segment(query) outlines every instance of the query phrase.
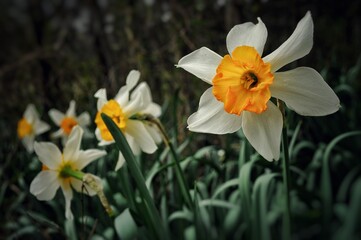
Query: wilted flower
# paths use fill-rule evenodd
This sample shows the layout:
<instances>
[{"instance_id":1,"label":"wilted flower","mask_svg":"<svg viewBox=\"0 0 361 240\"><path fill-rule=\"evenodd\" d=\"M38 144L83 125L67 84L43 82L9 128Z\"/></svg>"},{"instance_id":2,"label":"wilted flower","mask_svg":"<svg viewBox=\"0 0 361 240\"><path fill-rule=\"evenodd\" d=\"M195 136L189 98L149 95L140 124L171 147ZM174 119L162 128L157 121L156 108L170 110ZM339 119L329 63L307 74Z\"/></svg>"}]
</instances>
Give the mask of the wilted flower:
<instances>
[{"instance_id":1,"label":"wilted flower","mask_svg":"<svg viewBox=\"0 0 361 240\"><path fill-rule=\"evenodd\" d=\"M82 127L84 130L90 123L90 117L88 112L84 112L82 113L78 116L76 116L76 110L75 112L76 104L76 103L73 99L70 103L69 107L65 114L56 109L52 109L48 112L50 117L56 125L60 127L57 131L52 134L52 138L57 138L62 137L62 141L64 145L66 141L74 126L78 125Z\"/></svg>"},{"instance_id":2,"label":"wilted flower","mask_svg":"<svg viewBox=\"0 0 361 240\"><path fill-rule=\"evenodd\" d=\"M302 115L309 116L319 116L331 114L338 110L340 106L339 100L331 88L326 84L321 75L312 68L302 67L283 72L275 72L282 67L308 54L313 46L313 22L309 11L304 18L300 21L292 35L280 47L270 54L261 59L267 36L267 29L259 17L258 23L254 24L250 22L234 26L228 34L226 40L228 52L223 58L216 53L205 47L199 49L187 55L180 60L177 66L182 68L212 85L201 97L198 111L188 118L188 128L192 131L218 134L233 133L242 127L244 134L254 148L267 160L278 159L280 154L280 143L283 121L281 111L270 101L271 96L284 101L289 108Z\"/></svg>"},{"instance_id":3,"label":"wilted flower","mask_svg":"<svg viewBox=\"0 0 361 240\"><path fill-rule=\"evenodd\" d=\"M140 77L140 71L132 70L128 75L126 81L126 85L121 88L114 99L108 100L107 98L105 89L100 89L95 93L95 97L98 98L97 106L98 112L96 116L95 122L97 126L95 133L99 141L99 145L102 146L110 144L114 142L114 140L107 128L101 117L101 113L108 115L116 124L125 136L134 154L139 154L141 150L146 153L153 153L157 148L156 143L160 142L161 138L158 129L150 123L141 120L143 116L148 114L154 117L159 117L161 113L161 109L159 105L153 102L152 99L149 87L145 82L140 83L133 91L133 89L137 84ZM116 167L116 171L124 164L125 160L120 151Z\"/></svg>"},{"instance_id":4,"label":"wilted flower","mask_svg":"<svg viewBox=\"0 0 361 240\"><path fill-rule=\"evenodd\" d=\"M43 133L49 130L50 126L46 123L40 120L39 116L33 104L29 104L26 109L24 113L23 118L18 122L17 133L23 144L29 153L32 153L34 149L33 145L34 145L35 136Z\"/></svg>"},{"instance_id":5,"label":"wilted flower","mask_svg":"<svg viewBox=\"0 0 361 240\"><path fill-rule=\"evenodd\" d=\"M98 193L81 180L86 174L79 171L95 160L107 154L105 151L94 149L85 150L80 150L80 147L83 131L81 127L77 126L72 129L62 154L57 146L49 142L35 142L34 147L35 151L43 165L42 171L35 177L30 186L30 192L37 197L38 200L43 200L47 201L53 199L59 187L61 188L65 198L65 206L66 208L65 215L67 219L72 219L73 215L71 211L71 201L73 197L73 193L72 188L79 192L83 192L92 196ZM98 181L98 185L101 185L101 179L95 176L93 177Z\"/></svg>"}]
</instances>

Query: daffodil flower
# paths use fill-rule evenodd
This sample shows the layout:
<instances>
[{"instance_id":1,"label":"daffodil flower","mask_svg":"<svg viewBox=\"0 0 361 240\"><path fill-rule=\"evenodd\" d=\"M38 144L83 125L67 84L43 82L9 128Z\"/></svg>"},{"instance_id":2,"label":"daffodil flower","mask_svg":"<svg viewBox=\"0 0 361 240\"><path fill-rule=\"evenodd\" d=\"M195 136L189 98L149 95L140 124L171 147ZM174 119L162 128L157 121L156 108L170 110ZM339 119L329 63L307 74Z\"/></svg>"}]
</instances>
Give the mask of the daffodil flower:
<instances>
[{"instance_id":1,"label":"daffodil flower","mask_svg":"<svg viewBox=\"0 0 361 240\"><path fill-rule=\"evenodd\" d=\"M34 105L33 104L29 104L26 109L24 113L23 118L18 122L17 131L18 136L29 153L32 153L34 150L34 144L35 136L43 133L49 130L50 126L46 123L40 120L39 115L36 110Z\"/></svg>"},{"instance_id":2,"label":"daffodil flower","mask_svg":"<svg viewBox=\"0 0 361 240\"><path fill-rule=\"evenodd\" d=\"M333 91L326 83L318 72L311 68L301 67L286 72L276 72L282 67L308 54L313 46L313 22L309 11L298 24L292 35L277 49L270 54L261 58L267 37L267 30L262 20L258 17L258 23L254 24L250 22L234 26L227 35L226 42L229 54L222 57L208 48L203 47L183 57L176 66L182 68L198 77L207 83L212 85L201 97L198 111L190 116L188 120L188 127L191 131L218 134L232 133L242 128L244 134L254 148L266 159L270 161L279 159L281 135L283 123L282 115L279 109L270 101L271 97L284 101L289 108L302 115L309 116L322 116L336 112L340 106L339 99Z\"/></svg>"},{"instance_id":3,"label":"daffodil flower","mask_svg":"<svg viewBox=\"0 0 361 240\"><path fill-rule=\"evenodd\" d=\"M84 130L90 123L90 117L88 112L84 112L82 113L78 116L76 116L76 110L75 112L76 104L74 100L73 99L70 103L69 107L65 114L56 109L52 109L49 111L49 115L52 120L56 125L60 127L57 131L52 134L52 138L57 138L62 137L62 141L64 145L66 141L67 141L67 139L73 128L73 127L78 125L82 127Z\"/></svg>"},{"instance_id":4,"label":"daffodil flower","mask_svg":"<svg viewBox=\"0 0 361 240\"><path fill-rule=\"evenodd\" d=\"M73 193L72 188L79 192L82 192L91 196L98 193L81 180L86 174L81 172L82 169L95 160L107 154L105 151L94 149L85 150L80 150L80 146L83 133L82 127L76 126L72 130L62 153L55 144L48 142L35 142L34 147L35 151L43 165L42 171L35 177L30 186L30 192L39 200L49 201L49 200L53 199L60 186L65 198L65 215L67 219L72 219L73 215L71 211L71 201L73 197ZM101 179L95 176L94 177L100 186L101 184Z\"/></svg>"},{"instance_id":5,"label":"daffodil flower","mask_svg":"<svg viewBox=\"0 0 361 240\"><path fill-rule=\"evenodd\" d=\"M144 82L140 83L135 89L140 77L140 71L132 70L128 75L126 81L126 85L121 88L114 99L108 100L105 89L100 89L95 93L95 97L98 98L97 106L98 112L96 116L95 121L97 128L95 132L96 136L99 141L99 146L111 144L115 141L107 128L101 117L101 112L107 115L114 121L125 136L134 154L137 155L142 151L146 153L153 153L157 148L156 144L162 140L159 131L155 126L148 122L141 120L143 116L148 114L158 118L162 112L160 106L152 101L151 93L148 85ZM124 164L125 160L120 151L119 156L116 166L116 171Z\"/></svg>"}]
</instances>

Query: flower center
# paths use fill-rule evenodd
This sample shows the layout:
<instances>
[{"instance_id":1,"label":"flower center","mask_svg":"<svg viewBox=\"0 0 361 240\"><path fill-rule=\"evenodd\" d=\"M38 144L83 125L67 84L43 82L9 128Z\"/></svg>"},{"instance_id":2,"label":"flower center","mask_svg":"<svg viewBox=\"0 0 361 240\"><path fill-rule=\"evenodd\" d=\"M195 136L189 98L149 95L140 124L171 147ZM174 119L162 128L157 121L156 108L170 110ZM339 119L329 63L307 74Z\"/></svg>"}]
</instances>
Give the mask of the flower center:
<instances>
[{"instance_id":1,"label":"flower center","mask_svg":"<svg viewBox=\"0 0 361 240\"><path fill-rule=\"evenodd\" d=\"M267 103L271 97L269 87L273 82L274 77L270 70L270 63L264 63L261 57L258 53L255 48L248 46L239 46L232 52L232 56L226 55L221 61L216 71L216 74L212 81L213 83L213 93L216 99L224 103L224 108L228 113L240 115L244 110L256 113L263 113L267 108Z\"/></svg>"},{"instance_id":2,"label":"flower center","mask_svg":"<svg viewBox=\"0 0 361 240\"><path fill-rule=\"evenodd\" d=\"M73 127L77 125L78 125L78 123L74 118L70 117L65 117L62 121L60 125L60 126L63 130L66 135L69 135L70 134Z\"/></svg>"},{"instance_id":3,"label":"flower center","mask_svg":"<svg viewBox=\"0 0 361 240\"><path fill-rule=\"evenodd\" d=\"M33 128L31 124L24 118L22 118L18 123L17 132L20 139L24 138L26 136L31 135L29 134L33 133Z\"/></svg>"},{"instance_id":4,"label":"flower center","mask_svg":"<svg viewBox=\"0 0 361 240\"><path fill-rule=\"evenodd\" d=\"M101 113L103 113L110 117L122 131L126 126L126 122L127 118L123 112L119 104L114 100L109 100L96 115L95 122L100 131L101 135L101 136L104 140L109 141L113 140L113 138L111 134L107 128L104 122L101 117Z\"/></svg>"},{"instance_id":5,"label":"flower center","mask_svg":"<svg viewBox=\"0 0 361 240\"><path fill-rule=\"evenodd\" d=\"M67 179L71 176L67 173L70 171L70 172L74 170L76 170L72 168L71 164L67 163L63 165L62 165L60 169L59 170L59 177L65 179Z\"/></svg>"}]
</instances>

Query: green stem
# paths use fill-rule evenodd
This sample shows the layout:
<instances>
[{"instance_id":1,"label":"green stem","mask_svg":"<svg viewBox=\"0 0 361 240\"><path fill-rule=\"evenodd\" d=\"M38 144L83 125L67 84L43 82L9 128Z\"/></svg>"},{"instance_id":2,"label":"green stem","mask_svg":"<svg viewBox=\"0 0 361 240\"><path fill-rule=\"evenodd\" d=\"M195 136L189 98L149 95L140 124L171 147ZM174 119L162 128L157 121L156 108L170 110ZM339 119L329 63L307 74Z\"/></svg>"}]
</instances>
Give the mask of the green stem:
<instances>
[{"instance_id":1,"label":"green stem","mask_svg":"<svg viewBox=\"0 0 361 240\"><path fill-rule=\"evenodd\" d=\"M80 171L74 170L69 166L65 166L60 172L60 175L64 177L73 177L79 180L83 181L83 178L84 176L86 174Z\"/></svg>"},{"instance_id":2,"label":"green stem","mask_svg":"<svg viewBox=\"0 0 361 240\"><path fill-rule=\"evenodd\" d=\"M281 110L283 117L283 121L282 142L283 153L282 164L282 172L284 185L285 203L285 209L283 219L283 239L287 240L292 238L291 237L291 221L290 200L290 187L291 189L290 182L290 169L289 160L288 141L287 126L285 120L285 115L284 104L282 101L278 101L280 110Z\"/></svg>"},{"instance_id":3,"label":"green stem","mask_svg":"<svg viewBox=\"0 0 361 240\"><path fill-rule=\"evenodd\" d=\"M175 164L175 171L177 180L183 196L184 200L189 208L193 210L194 205L192 202L189 190L189 188L186 182L185 177L181 168L180 163L177 152L176 151L173 145L167 135L162 125L159 121L159 120L151 116L147 116L145 120L150 122L151 123L156 125L160 131L162 135L163 139L165 143L169 148Z\"/></svg>"}]
</instances>

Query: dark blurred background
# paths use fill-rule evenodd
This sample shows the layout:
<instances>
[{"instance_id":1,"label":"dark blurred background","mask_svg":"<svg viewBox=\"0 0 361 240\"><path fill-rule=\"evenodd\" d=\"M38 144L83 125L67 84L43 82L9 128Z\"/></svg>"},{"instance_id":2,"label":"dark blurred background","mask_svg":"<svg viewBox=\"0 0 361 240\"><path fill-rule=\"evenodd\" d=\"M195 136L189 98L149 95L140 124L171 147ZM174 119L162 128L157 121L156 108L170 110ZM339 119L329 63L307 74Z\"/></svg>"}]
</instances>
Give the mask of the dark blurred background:
<instances>
[{"instance_id":1,"label":"dark blurred background","mask_svg":"<svg viewBox=\"0 0 361 240\"><path fill-rule=\"evenodd\" d=\"M95 109L93 94L101 87L106 87L111 98L124 83L126 76L131 69L139 69L142 75L141 80L149 82L155 101L162 105L170 99L178 88L182 106L179 112L181 116L186 117L196 109L200 95L207 87L192 75L173 67L181 57L202 46L207 46L222 55L226 54L225 37L233 25L249 21L257 22L256 18L260 16L268 28L269 36L265 50L266 54L277 48L292 32L299 20L310 10L315 24L314 46L310 54L292 66L308 65L319 71L328 71L326 81L333 87L340 83L340 76L356 65L360 55L361 30L360 1L333 1L281 0L277 1L229 0L206 1L202 0L167 1L151 0L136 1L114 0L0 0L0 94L2 98L0 111L2 136L13 136L16 125L16 120L20 118L28 103L34 103L41 113L46 113L52 106L65 111L71 98L76 100L80 110ZM360 91L360 80L351 85L359 96ZM180 119L180 123L184 125L184 119Z\"/></svg>"}]
</instances>

